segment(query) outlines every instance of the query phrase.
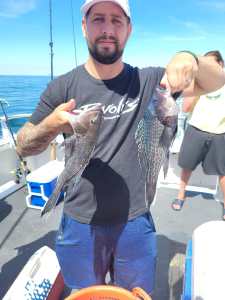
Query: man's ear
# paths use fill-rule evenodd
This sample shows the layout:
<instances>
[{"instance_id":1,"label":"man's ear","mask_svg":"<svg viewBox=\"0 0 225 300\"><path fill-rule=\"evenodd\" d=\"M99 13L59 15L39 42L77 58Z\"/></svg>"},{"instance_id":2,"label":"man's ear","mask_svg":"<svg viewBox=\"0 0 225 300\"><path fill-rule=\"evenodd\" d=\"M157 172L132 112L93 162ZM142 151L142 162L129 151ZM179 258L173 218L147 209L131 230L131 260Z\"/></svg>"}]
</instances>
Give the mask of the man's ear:
<instances>
[{"instance_id":1,"label":"man's ear","mask_svg":"<svg viewBox=\"0 0 225 300\"><path fill-rule=\"evenodd\" d=\"M129 37L132 31L132 23L130 21L128 31L128 37Z\"/></svg>"},{"instance_id":2,"label":"man's ear","mask_svg":"<svg viewBox=\"0 0 225 300\"><path fill-rule=\"evenodd\" d=\"M219 64L223 69L224 67L224 63L220 61Z\"/></svg>"},{"instance_id":3,"label":"man's ear","mask_svg":"<svg viewBox=\"0 0 225 300\"><path fill-rule=\"evenodd\" d=\"M85 15L82 19L82 29L83 35L86 39L87 34L85 33L87 32L86 28L87 28L86 22L86 18Z\"/></svg>"}]
</instances>

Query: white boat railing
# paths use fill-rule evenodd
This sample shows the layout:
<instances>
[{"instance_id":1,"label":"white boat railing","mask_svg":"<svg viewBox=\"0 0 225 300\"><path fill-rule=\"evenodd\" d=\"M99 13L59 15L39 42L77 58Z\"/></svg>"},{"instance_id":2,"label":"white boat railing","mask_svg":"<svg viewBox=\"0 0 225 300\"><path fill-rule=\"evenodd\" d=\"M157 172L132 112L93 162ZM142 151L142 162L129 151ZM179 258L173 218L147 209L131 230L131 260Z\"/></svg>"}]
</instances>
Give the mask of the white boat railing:
<instances>
[{"instance_id":1,"label":"white boat railing","mask_svg":"<svg viewBox=\"0 0 225 300\"><path fill-rule=\"evenodd\" d=\"M31 115L32 114L26 113L24 114L16 114L8 117L8 121L4 116L2 117L0 117L0 121L2 136L0 140L0 144L3 143L7 143L7 142L12 146L14 146L14 141L12 136L12 132L13 134L16 139L16 133L19 128L20 127L28 120ZM18 123L19 121L19 125ZM9 127L10 125L10 129Z\"/></svg>"}]
</instances>

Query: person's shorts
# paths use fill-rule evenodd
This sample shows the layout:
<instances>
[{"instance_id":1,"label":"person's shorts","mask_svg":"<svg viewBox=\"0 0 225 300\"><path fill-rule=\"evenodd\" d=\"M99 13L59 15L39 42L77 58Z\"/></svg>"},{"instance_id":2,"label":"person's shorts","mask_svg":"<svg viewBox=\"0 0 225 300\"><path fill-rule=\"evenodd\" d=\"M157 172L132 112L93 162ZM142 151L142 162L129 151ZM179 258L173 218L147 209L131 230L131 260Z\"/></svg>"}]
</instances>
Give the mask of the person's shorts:
<instances>
[{"instance_id":1,"label":"person's shorts","mask_svg":"<svg viewBox=\"0 0 225 300\"><path fill-rule=\"evenodd\" d=\"M147 213L130 221L125 224L100 226L80 223L64 213L56 238L56 252L65 282L68 287L74 289L79 289L93 285L101 284L105 284L106 273L110 271L111 283L129 290L135 287L142 287L147 293L151 294L154 287L157 251L155 227L151 215Z\"/></svg>"},{"instance_id":2,"label":"person's shorts","mask_svg":"<svg viewBox=\"0 0 225 300\"><path fill-rule=\"evenodd\" d=\"M181 168L187 169L193 171L201 162L204 172L209 175L225 175L225 134L213 134L202 131L190 125L189 125L185 133L184 137L179 154L178 163Z\"/></svg>"}]
</instances>

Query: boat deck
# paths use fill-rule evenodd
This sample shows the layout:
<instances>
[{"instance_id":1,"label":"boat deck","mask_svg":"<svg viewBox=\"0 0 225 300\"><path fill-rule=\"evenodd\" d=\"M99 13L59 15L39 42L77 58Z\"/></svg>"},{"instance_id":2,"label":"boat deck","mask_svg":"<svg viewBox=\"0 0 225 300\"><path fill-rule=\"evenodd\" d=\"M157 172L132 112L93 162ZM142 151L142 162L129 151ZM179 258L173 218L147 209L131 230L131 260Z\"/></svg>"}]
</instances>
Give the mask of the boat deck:
<instances>
[{"instance_id":1,"label":"boat deck","mask_svg":"<svg viewBox=\"0 0 225 300\"><path fill-rule=\"evenodd\" d=\"M193 230L202 223L212 220L217 220L221 219L222 209L221 203L214 200L214 196L205 194L188 192L187 196L187 200L181 212L176 212L171 209L171 201L177 196L177 190L169 188L161 187L158 191L155 203L150 209L154 217L157 230L158 240L158 262L157 271L156 288L154 300L181 300L184 263L186 247L187 243L191 238ZM1 300L21 270L33 253L44 245L54 249L54 239L60 218L62 207L62 203L60 203L52 216L48 218L40 218L40 210L27 208L25 200L27 193L25 187L14 193L0 201L0 224L1 228L0 241L0 298ZM222 200L222 196L220 193L216 198Z\"/></svg>"},{"instance_id":2,"label":"boat deck","mask_svg":"<svg viewBox=\"0 0 225 300\"><path fill-rule=\"evenodd\" d=\"M212 195L193 192L187 192L186 202L183 207L182 211L178 212L171 209L171 202L177 195L177 190L168 189L164 188L160 188L157 197L155 205L151 209L156 225L158 240L158 258L157 273L155 297L156 300L180 300L181 298L183 282L183 275L185 258L185 254L187 243L191 238L195 228L204 223L213 220L220 220L222 216L222 205L219 201L215 201ZM222 200L222 195L217 195L218 199Z\"/></svg>"}]
</instances>

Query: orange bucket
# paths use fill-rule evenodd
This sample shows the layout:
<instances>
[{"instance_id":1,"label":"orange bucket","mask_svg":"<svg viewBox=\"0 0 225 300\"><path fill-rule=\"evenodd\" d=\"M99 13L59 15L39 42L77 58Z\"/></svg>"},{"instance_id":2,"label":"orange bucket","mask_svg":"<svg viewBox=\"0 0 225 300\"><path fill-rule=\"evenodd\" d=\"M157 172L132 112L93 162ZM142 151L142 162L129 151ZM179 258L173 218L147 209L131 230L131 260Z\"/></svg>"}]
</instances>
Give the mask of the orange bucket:
<instances>
[{"instance_id":1,"label":"orange bucket","mask_svg":"<svg viewBox=\"0 0 225 300\"><path fill-rule=\"evenodd\" d=\"M152 300L150 296L143 290L140 288L134 288L131 292L123 288L107 285L96 285L98 286L93 286L86 288L84 288L74 293L65 299L66 300L119 300L139 300L137 299L146 300Z\"/></svg>"}]
</instances>

